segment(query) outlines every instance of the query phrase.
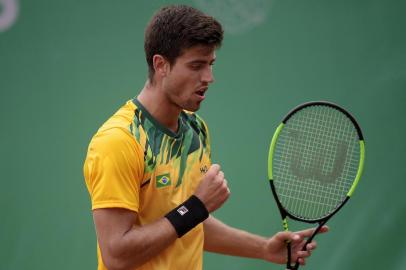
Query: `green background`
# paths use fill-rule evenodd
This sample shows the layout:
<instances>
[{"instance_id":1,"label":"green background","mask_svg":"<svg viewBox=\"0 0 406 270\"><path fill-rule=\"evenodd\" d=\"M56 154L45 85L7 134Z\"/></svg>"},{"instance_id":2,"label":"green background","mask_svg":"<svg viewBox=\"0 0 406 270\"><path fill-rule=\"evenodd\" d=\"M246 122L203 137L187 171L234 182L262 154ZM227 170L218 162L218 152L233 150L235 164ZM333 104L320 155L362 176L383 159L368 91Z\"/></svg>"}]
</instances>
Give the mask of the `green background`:
<instances>
[{"instance_id":1,"label":"green background","mask_svg":"<svg viewBox=\"0 0 406 270\"><path fill-rule=\"evenodd\" d=\"M319 247L308 262L307 269L406 269L406 200L403 194L406 187L405 144L406 120L406 2L391 0L326 1L322 0L294 1L290 0L262 1L208 1L182 1L216 15L226 26L225 39L214 68L216 81L210 89L200 114L209 123L212 139L213 159L222 165L232 192L230 199L215 215L228 224L260 234L269 236L282 229L279 215L267 183L267 153L271 137L280 120L289 109L300 103L312 100L328 100L340 104L355 115L363 129L366 141L366 156L365 173L352 199L330 223L331 232L318 238ZM2 208L0 227L0 269L96 269L96 241L88 196L82 174L82 166L88 142L98 127L128 99L136 95L144 84L147 70L143 50L143 29L154 11L169 1L57 0L20 0L19 18L12 27L0 33L0 118L1 124L0 145L1 161L0 204ZM205 269L285 269L262 261L205 253ZM0 16L5 10L0 1Z\"/></svg>"}]
</instances>

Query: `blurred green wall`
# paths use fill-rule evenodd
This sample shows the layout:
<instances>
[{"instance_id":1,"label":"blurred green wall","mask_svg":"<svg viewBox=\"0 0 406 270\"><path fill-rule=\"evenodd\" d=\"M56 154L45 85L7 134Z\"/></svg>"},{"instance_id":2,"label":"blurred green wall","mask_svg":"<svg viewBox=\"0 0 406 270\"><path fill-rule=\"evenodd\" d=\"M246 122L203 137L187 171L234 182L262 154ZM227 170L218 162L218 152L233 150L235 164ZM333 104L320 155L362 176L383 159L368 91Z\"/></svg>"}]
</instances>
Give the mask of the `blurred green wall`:
<instances>
[{"instance_id":1,"label":"blurred green wall","mask_svg":"<svg viewBox=\"0 0 406 270\"><path fill-rule=\"evenodd\" d=\"M222 164L232 192L230 199L215 215L227 223L263 235L271 235L281 229L279 214L268 187L266 167L268 145L278 122L291 107L308 100L328 100L342 105L355 115L364 131L367 153L365 173L350 203L330 222L331 232L318 238L319 248L308 262L307 269L406 269L406 200L403 194L406 187L406 135L406 2L393 0L324 1L320 0L296 1L289 0L267 1L213 1L182 1L211 13L226 25L225 45L219 50L215 70L216 79L200 112L210 126L214 161ZM138 93L147 77L143 49L143 29L154 10L172 1L89 0L75 1L49 0L0 0L0 146L1 160L0 203L2 210L0 225L0 269L96 269L96 242L88 196L82 174L82 165L90 138L98 128L121 104ZM205 269L285 269L262 261L205 254ZM16 17L7 17L11 11Z\"/></svg>"}]
</instances>

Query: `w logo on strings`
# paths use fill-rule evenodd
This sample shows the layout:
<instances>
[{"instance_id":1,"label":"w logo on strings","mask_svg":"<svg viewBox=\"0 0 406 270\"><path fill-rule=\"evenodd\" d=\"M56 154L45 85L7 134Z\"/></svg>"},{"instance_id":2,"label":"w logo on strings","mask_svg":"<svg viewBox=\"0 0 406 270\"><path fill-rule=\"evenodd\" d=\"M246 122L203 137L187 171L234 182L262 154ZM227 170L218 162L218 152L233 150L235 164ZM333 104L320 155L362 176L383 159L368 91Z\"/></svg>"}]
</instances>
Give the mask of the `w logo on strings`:
<instances>
[{"instance_id":1,"label":"w logo on strings","mask_svg":"<svg viewBox=\"0 0 406 270\"><path fill-rule=\"evenodd\" d=\"M327 142L320 138L311 138L312 141L299 133L298 131L291 131L289 135L292 144L292 153L290 163L290 169L293 175L294 175L300 179L312 179L324 183L333 183L340 177L343 171L348 150L348 143L343 141ZM326 154L326 151L332 151L336 155ZM335 159L330 159L333 155ZM325 156L330 156L329 159Z\"/></svg>"}]
</instances>

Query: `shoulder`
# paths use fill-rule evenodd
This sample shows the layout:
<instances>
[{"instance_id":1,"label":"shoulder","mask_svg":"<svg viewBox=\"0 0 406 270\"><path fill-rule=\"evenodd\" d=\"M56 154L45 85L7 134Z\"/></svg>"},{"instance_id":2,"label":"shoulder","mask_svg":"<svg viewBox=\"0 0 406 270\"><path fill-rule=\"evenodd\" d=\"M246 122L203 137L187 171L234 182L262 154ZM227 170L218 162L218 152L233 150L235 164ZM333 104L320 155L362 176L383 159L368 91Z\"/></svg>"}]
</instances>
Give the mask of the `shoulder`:
<instances>
[{"instance_id":1,"label":"shoulder","mask_svg":"<svg viewBox=\"0 0 406 270\"><path fill-rule=\"evenodd\" d=\"M93 137L89 145L89 150L95 150L106 153L127 149L133 151L134 149L139 147L137 142L134 137L131 131L134 119L134 113L135 107L132 102L128 102L123 106L112 116L102 125Z\"/></svg>"},{"instance_id":2,"label":"shoulder","mask_svg":"<svg viewBox=\"0 0 406 270\"><path fill-rule=\"evenodd\" d=\"M109 129L114 128L119 128L127 130L130 130L130 127L134 120L136 107L131 101L129 101L124 105L107 120L100 128L98 132L102 132Z\"/></svg>"},{"instance_id":3,"label":"shoulder","mask_svg":"<svg viewBox=\"0 0 406 270\"><path fill-rule=\"evenodd\" d=\"M89 148L96 148L100 151L106 151L123 148L122 147L134 145L135 141L133 137L129 131L122 128L116 127L112 127L107 129L99 130L92 139L90 143Z\"/></svg>"}]
</instances>

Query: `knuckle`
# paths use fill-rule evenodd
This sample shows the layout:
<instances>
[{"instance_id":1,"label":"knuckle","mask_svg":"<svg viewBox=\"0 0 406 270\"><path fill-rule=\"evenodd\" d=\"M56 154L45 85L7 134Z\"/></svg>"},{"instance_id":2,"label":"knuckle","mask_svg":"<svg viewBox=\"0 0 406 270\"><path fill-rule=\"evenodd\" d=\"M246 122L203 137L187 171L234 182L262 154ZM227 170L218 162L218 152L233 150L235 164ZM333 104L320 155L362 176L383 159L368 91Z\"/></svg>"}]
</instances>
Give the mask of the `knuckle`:
<instances>
[{"instance_id":1,"label":"knuckle","mask_svg":"<svg viewBox=\"0 0 406 270\"><path fill-rule=\"evenodd\" d=\"M219 184L223 184L224 180L224 179L218 176L215 178L215 181Z\"/></svg>"},{"instance_id":2,"label":"knuckle","mask_svg":"<svg viewBox=\"0 0 406 270\"><path fill-rule=\"evenodd\" d=\"M215 177L213 180L213 182L217 185L221 185L222 181L219 177Z\"/></svg>"},{"instance_id":3,"label":"knuckle","mask_svg":"<svg viewBox=\"0 0 406 270\"><path fill-rule=\"evenodd\" d=\"M224 178L224 174L222 173L220 173L216 176L220 179L223 180Z\"/></svg>"},{"instance_id":4,"label":"knuckle","mask_svg":"<svg viewBox=\"0 0 406 270\"><path fill-rule=\"evenodd\" d=\"M211 169L215 171L220 171L221 169L220 165L218 164L212 164L210 168Z\"/></svg>"}]
</instances>

